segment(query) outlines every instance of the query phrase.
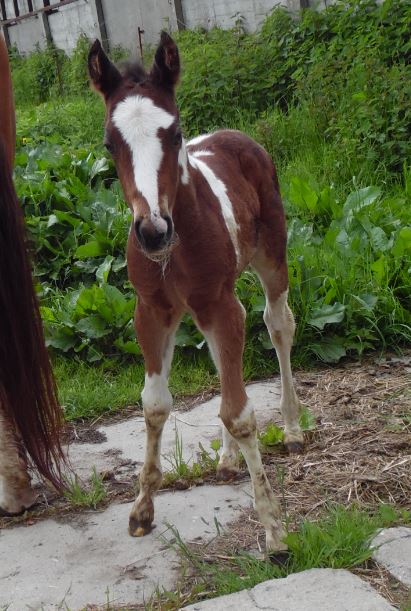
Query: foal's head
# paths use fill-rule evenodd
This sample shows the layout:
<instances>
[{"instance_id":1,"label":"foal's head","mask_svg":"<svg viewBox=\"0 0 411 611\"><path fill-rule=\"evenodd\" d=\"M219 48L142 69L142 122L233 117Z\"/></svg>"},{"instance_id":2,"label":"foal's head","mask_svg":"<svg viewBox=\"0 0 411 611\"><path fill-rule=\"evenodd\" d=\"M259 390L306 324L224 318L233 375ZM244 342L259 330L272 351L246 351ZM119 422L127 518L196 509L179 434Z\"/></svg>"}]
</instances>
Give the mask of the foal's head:
<instances>
[{"instance_id":1,"label":"foal's head","mask_svg":"<svg viewBox=\"0 0 411 611\"><path fill-rule=\"evenodd\" d=\"M147 72L139 65L130 66L122 73L112 64L104 52L99 41L95 41L90 51L88 61L89 72L93 85L103 96L106 104L105 145L113 157L126 200L133 213L134 229L141 247L148 255L166 252L173 242L174 234L172 212L180 179L179 154L184 154L178 111L175 103L174 90L180 71L179 56L177 46L167 33L163 32L151 70Z\"/></svg>"}]
</instances>

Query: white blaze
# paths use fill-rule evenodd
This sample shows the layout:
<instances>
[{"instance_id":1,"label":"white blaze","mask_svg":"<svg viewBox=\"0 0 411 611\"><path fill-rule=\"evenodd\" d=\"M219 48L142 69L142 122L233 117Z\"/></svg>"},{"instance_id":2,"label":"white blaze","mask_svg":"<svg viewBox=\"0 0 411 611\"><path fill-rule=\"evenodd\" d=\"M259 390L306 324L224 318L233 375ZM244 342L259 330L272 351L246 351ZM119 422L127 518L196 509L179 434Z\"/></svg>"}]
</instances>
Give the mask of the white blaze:
<instances>
[{"instance_id":1,"label":"white blaze","mask_svg":"<svg viewBox=\"0 0 411 611\"><path fill-rule=\"evenodd\" d=\"M160 214L158 186L158 175L163 155L161 143L158 133L159 128L168 129L174 121L175 117L163 109L156 106L151 99L137 95L128 97L117 105L113 113L113 122L130 148L132 155L132 160L135 184L138 189L146 200L151 211L152 217L158 218Z\"/></svg>"}]
</instances>

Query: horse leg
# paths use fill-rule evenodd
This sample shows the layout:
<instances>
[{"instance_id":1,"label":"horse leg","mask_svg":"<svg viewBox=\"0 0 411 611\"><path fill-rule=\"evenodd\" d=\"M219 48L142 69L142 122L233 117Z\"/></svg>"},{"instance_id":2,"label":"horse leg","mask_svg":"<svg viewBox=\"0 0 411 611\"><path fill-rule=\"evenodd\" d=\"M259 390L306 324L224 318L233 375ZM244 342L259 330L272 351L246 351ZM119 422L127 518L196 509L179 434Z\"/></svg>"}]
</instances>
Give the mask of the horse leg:
<instances>
[{"instance_id":1,"label":"horse leg","mask_svg":"<svg viewBox=\"0 0 411 611\"><path fill-rule=\"evenodd\" d=\"M254 495L254 506L265 529L266 539L266 549L268 554L282 554L287 550L287 546L283 541L285 534L280 515L280 508L266 475L258 447L256 421L253 406L245 391L242 372L242 359L244 343L244 310L232 293L222 297L214 307L196 313L196 319L200 328L205 331L206 337L213 337L213 348L219 363L222 396L220 416L229 434L239 447L245 459L251 478Z\"/></svg>"},{"instance_id":2,"label":"horse leg","mask_svg":"<svg viewBox=\"0 0 411 611\"><path fill-rule=\"evenodd\" d=\"M181 317L180 313L166 314L151 307L139 304L136 311L135 322L137 335L145 360L145 384L142 393L142 401L146 426L146 448L144 464L139 476L140 490L129 517L129 531L132 536L143 536L151 531L154 514L153 494L157 491L161 484L162 476L160 457L162 431L172 406L172 397L168 387L168 379L173 355L175 332Z\"/></svg>"},{"instance_id":3,"label":"horse leg","mask_svg":"<svg viewBox=\"0 0 411 611\"><path fill-rule=\"evenodd\" d=\"M2 499L0 499L0 513L13 514L18 514L33 505L37 497L31 486L31 479L28 473L26 456L17 434L11 421L4 411L0 408L0 478L2 479L3 491Z\"/></svg>"},{"instance_id":4,"label":"horse leg","mask_svg":"<svg viewBox=\"0 0 411 611\"><path fill-rule=\"evenodd\" d=\"M222 422L222 450L217 468L217 480L222 481L229 481L235 478L239 472L238 449L238 444L232 436L224 424ZM206 329L201 329L207 341L212 358L218 373L221 377L221 366L218 349L213 333ZM243 315L245 318L245 310L240 302L240 306L243 310Z\"/></svg>"},{"instance_id":5,"label":"horse leg","mask_svg":"<svg viewBox=\"0 0 411 611\"><path fill-rule=\"evenodd\" d=\"M266 298L266 304L264 312L264 320L279 361L282 389L280 406L285 426L285 445L290 453L302 451L304 439L299 421L300 404L294 386L291 369L290 354L293 342L295 327L294 317L287 303L288 289L288 274L286 262L276 265L264 256L256 256L252 262L262 284Z\"/></svg>"}]
</instances>

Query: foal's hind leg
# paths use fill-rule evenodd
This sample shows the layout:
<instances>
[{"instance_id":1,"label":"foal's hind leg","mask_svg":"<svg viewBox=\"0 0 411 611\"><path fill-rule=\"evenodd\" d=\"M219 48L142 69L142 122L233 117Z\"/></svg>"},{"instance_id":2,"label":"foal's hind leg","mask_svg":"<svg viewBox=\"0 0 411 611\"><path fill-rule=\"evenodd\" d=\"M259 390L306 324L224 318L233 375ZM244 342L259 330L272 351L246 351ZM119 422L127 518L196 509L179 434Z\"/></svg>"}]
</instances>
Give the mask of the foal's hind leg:
<instances>
[{"instance_id":1,"label":"foal's hind leg","mask_svg":"<svg viewBox=\"0 0 411 611\"><path fill-rule=\"evenodd\" d=\"M143 536L151 531L154 514L153 494L157 491L161 484L162 476L160 457L162 431L172 406L172 397L168 387L168 380L174 348L174 342L175 332L180 319L180 313L165 313L140 304L136 312L135 323L138 340L144 355L146 372L145 377L145 384L142 394L142 401L146 426L146 450L144 464L139 476L140 486L139 493L131 511L129 521L129 531L132 536Z\"/></svg>"},{"instance_id":2,"label":"foal's hind leg","mask_svg":"<svg viewBox=\"0 0 411 611\"><path fill-rule=\"evenodd\" d=\"M285 262L276 265L259 253L251 263L256 270L262 283L266 297L266 305L264 313L264 319L279 360L282 390L280 406L285 426L285 444L289 452L298 452L302 450L304 439L299 422L299 412L300 406L294 386L290 361L290 355L295 329L294 317L287 303L288 287L288 277L287 266Z\"/></svg>"},{"instance_id":3,"label":"foal's hind leg","mask_svg":"<svg viewBox=\"0 0 411 611\"><path fill-rule=\"evenodd\" d=\"M229 481L235 478L239 471L238 448L239 450L238 444L226 427L224 423L222 423L222 440L223 442L222 449L217 469L217 479L221 481ZM213 331L202 329L202 331L207 341L212 358L219 375L221 376L221 363L219 353L219 349ZM245 311L241 303L239 302L240 307L243 312L243 316L245 319Z\"/></svg>"},{"instance_id":4,"label":"foal's hind leg","mask_svg":"<svg viewBox=\"0 0 411 611\"><path fill-rule=\"evenodd\" d=\"M34 504L37 495L31 487L31 480L27 468L27 462L24 450L22 448L12 423L0 406L0 478L2 482L3 493L0 498L0 513L13 514L18 514Z\"/></svg>"},{"instance_id":5,"label":"foal's hind leg","mask_svg":"<svg viewBox=\"0 0 411 611\"><path fill-rule=\"evenodd\" d=\"M213 338L214 352L219 363L222 397L220 416L231 437L238 445L246 461L252 482L254 494L254 506L265 529L267 554L280 554L288 548L283 541L285 534L281 521L279 505L265 473L258 446L256 430L256 423L253 406L246 394L242 374L242 360L244 341L244 316L242 308L233 293L221 296L219 303L195 313L197 323L206 336Z\"/></svg>"}]
</instances>

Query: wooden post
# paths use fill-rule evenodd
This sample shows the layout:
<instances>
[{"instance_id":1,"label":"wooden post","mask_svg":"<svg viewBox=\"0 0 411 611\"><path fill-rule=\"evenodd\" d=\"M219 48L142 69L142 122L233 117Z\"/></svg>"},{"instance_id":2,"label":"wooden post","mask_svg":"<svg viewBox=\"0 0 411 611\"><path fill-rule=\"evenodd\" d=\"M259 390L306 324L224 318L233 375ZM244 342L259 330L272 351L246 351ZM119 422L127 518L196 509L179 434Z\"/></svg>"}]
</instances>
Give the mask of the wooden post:
<instances>
[{"instance_id":1,"label":"wooden post","mask_svg":"<svg viewBox=\"0 0 411 611\"><path fill-rule=\"evenodd\" d=\"M52 45L53 41L53 40L49 23L48 17L48 13L45 11L40 13L40 19L42 27L44 37L45 37L47 45Z\"/></svg>"},{"instance_id":2,"label":"wooden post","mask_svg":"<svg viewBox=\"0 0 411 611\"><path fill-rule=\"evenodd\" d=\"M102 43L103 48L107 53L109 50L109 43L106 25L105 24L105 19L101 0L91 0L90 5L93 15L94 19L97 24L98 30L98 35Z\"/></svg>"},{"instance_id":3,"label":"wooden post","mask_svg":"<svg viewBox=\"0 0 411 611\"><path fill-rule=\"evenodd\" d=\"M10 47L10 39L7 25L3 25L1 28L7 48L9 49ZM1 20L6 20L7 18L7 14L5 4L5 0L0 0L1 18Z\"/></svg>"},{"instance_id":4,"label":"wooden post","mask_svg":"<svg viewBox=\"0 0 411 611\"><path fill-rule=\"evenodd\" d=\"M174 4L178 30L182 30L186 29L185 21L184 16L182 4L182 0L174 0Z\"/></svg>"}]
</instances>

